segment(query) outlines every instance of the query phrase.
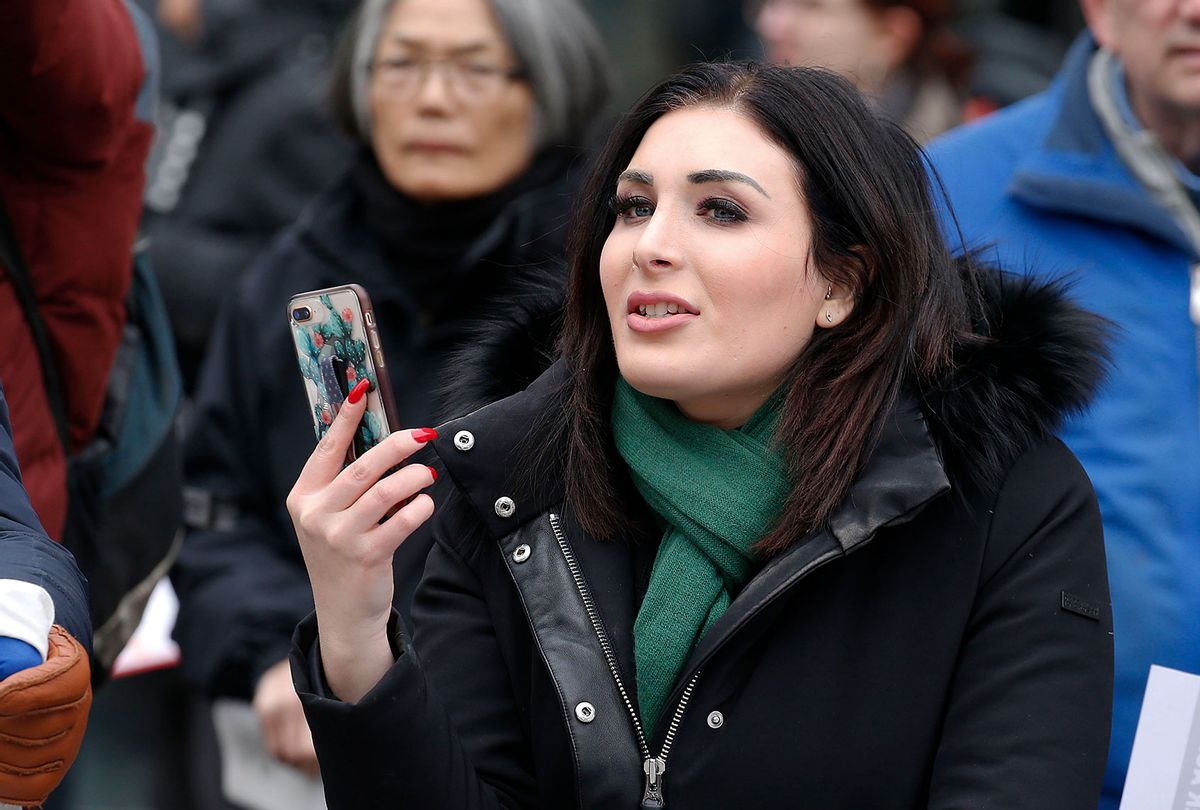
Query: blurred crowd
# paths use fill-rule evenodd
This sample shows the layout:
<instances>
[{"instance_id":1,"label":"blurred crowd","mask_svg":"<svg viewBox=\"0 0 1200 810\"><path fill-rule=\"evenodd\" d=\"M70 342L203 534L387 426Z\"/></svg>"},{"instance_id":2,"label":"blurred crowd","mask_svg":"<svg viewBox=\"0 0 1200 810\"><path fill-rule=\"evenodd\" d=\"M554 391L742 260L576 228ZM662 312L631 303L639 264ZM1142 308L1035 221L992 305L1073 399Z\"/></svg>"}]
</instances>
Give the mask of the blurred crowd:
<instances>
[{"instance_id":1,"label":"blurred crowd","mask_svg":"<svg viewBox=\"0 0 1200 810\"><path fill-rule=\"evenodd\" d=\"M1139 17L1134 0L402 0L129 0L142 24L127 44L153 82L138 109L142 128L124 138L122 178L95 207L122 266L136 240L169 318L182 383L183 502L169 579L179 607L172 633L182 655L177 665L118 678L97 689L90 727L74 769L46 806L52 810L236 810L255 807L222 782L222 747L234 744L214 727L213 707L237 700L253 713L268 757L303 776L292 788L319 795L316 758L287 661L294 626L314 608L308 579L284 501L314 443L286 307L297 292L358 282L370 291L401 425L434 425L525 388L549 363L564 287L566 221L590 157L622 110L654 83L687 62L727 57L826 67L843 74L930 152L957 215L948 231L961 248L994 250L1004 266L1078 277L1079 298L1126 330L1113 355L1114 376L1091 421L1073 422L1065 437L1094 481L1105 517L1117 632L1117 709L1105 807L1115 810L1149 662L1200 669L1197 632L1175 617L1135 643L1119 634L1198 607L1171 570L1200 555L1196 529L1197 499L1195 328L1187 279L1165 279L1176 257L1198 255L1197 163L1161 133L1165 148L1144 150L1138 132L1161 119L1121 88L1141 77L1136 59L1115 57L1124 29L1157 22ZM26 487L50 537L65 519L65 495L40 476L39 441L63 459L55 424L20 388L39 374L15 363L0 364ZM51 335L84 370L63 369L67 387L103 385L121 325L109 323L95 335L60 327L48 308ZM407 611L430 540L420 530L401 547L396 566L397 608ZM99 420L99 393L68 396L77 440ZM0 140L21 109L6 89L0 92ZM28 204L4 191L4 201L22 234ZM1163 106L1200 112L1200 77L1195 92ZM1129 276L1090 271L1113 254ZM1102 159L1115 179L1107 186L1088 172ZM1076 127L1083 109L1097 109L1089 131ZM1181 27L1200 38L1200 12ZM111 309L113 282L95 282ZM1122 600L1151 588L1169 595Z\"/></svg>"}]
</instances>

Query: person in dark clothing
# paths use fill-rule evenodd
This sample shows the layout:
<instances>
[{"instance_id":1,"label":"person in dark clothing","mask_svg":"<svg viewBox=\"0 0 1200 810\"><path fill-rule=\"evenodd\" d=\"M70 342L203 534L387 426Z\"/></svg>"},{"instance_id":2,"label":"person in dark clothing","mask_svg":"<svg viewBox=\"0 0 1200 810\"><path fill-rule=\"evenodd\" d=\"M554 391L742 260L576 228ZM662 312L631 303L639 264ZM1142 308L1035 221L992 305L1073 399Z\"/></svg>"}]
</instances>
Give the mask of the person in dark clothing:
<instances>
[{"instance_id":1,"label":"person in dark clothing","mask_svg":"<svg viewBox=\"0 0 1200 810\"><path fill-rule=\"evenodd\" d=\"M1087 476L1053 433L1064 416L1083 407L1102 377L1106 323L1069 303L1062 290L951 258L942 238L920 150L896 125L882 122L848 82L826 71L745 63L694 66L658 85L621 121L580 197L559 361L524 392L442 425L433 441L442 491L424 492L434 476L419 463L379 477L418 448L427 434L400 431L343 470L340 463L363 406L344 407L287 498L315 592L315 612L297 629L291 668L316 745L329 808L789 807L1083 810L1095 807L1104 766L1112 688L1111 622L1099 512ZM431 515L435 540L409 621L391 607L390 558Z\"/></svg>"},{"instance_id":2,"label":"person in dark clothing","mask_svg":"<svg viewBox=\"0 0 1200 810\"><path fill-rule=\"evenodd\" d=\"M255 699L269 747L287 762L313 767L313 752L286 665L291 630L312 607L312 595L283 501L316 440L284 308L293 293L350 282L362 284L372 297L399 417L404 424L436 421L440 388L457 385L459 350L479 342L482 325L496 320L519 324L518 335L496 351L500 361L482 370L477 388L456 393L484 403L520 390L546 367L563 286L562 235L575 155L606 96L605 64L599 39L575 2L515 3L483 0L374 2L366 3L340 63L341 115L362 142L354 167L275 242L237 286L216 326L197 398L185 465L192 492L192 525L172 578L181 602L176 631L186 677L209 694ZM430 541L426 533L395 560L396 604L406 614Z\"/></svg>"},{"instance_id":3,"label":"person in dark clothing","mask_svg":"<svg viewBox=\"0 0 1200 810\"><path fill-rule=\"evenodd\" d=\"M224 295L282 228L294 222L315 196L330 185L350 164L353 148L338 132L323 99L333 41L358 2L351 0L139 0L158 16L163 47L163 76L158 138L148 166L144 231L149 238L147 250L169 310L187 391L195 389L199 366Z\"/></svg>"}]
</instances>

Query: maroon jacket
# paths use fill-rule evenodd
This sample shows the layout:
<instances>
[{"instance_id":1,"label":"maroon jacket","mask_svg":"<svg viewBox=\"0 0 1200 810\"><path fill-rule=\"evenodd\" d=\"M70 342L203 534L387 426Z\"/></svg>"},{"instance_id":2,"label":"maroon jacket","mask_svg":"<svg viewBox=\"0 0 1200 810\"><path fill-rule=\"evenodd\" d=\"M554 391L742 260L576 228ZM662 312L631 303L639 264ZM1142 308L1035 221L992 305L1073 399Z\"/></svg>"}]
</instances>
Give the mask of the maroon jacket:
<instances>
[{"instance_id":1,"label":"maroon jacket","mask_svg":"<svg viewBox=\"0 0 1200 810\"><path fill-rule=\"evenodd\" d=\"M45 320L64 386L71 439L76 449L93 434L100 415L107 378L125 322L124 300L131 275L131 255L140 213L145 161L153 134L151 125L135 118L135 105L145 74L134 25L122 0L0 0L0 147L0 194L30 270L39 307ZM66 512L65 461L45 394L37 351L4 268L0 268L0 372L11 412L16 452L30 498L49 535L60 539Z\"/></svg>"}]
</instances>

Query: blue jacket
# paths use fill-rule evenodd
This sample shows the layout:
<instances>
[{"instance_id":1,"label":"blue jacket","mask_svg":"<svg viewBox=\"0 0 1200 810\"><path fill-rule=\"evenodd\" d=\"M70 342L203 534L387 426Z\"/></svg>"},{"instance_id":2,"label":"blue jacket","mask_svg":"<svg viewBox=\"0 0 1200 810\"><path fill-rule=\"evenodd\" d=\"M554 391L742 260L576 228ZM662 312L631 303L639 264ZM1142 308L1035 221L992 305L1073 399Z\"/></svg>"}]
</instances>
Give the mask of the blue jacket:
<instances>
[{"instance_id":1,"label":"blue jacket","mask_svg":"<svg viewBox=\"0 0 1200 810\"><path fill-rule=\"evenodd\" d=\"M92 629L88 611L87 583L68 550L48 537L32 507L22 484L13 444L7 404L0 387L0 578L26 581L40 586L49 593L55 608L55 623L61 625L91 652Z\"/></svg>"},{"instance_id":2,"label":"blue jacket","mask_svg":"<svg viewBox=\"0 0 1200 810\"><path fill-rule=\"evenodd\" d=\"M1113 734L1101 808L1117 809L1151 663L1200 673L1200 407L1196 326L1189 317L1189 273L1198 255L1167 211L1156 204L1119 158L1089 100L1086 71L1096 43L1085 33L1072 49L1051 89L976 124L956 130L931 146L929 157L944 183L966 247L987 247L984 254L1010 270L1074 278L1073 292L1082 305L1115 321L1114 367L1106 387L1087 413L1070 423L1062 437L1084 465L1096 489L1104 522L1114 617L1116 668Z\"/></svg>"}]
</instances>

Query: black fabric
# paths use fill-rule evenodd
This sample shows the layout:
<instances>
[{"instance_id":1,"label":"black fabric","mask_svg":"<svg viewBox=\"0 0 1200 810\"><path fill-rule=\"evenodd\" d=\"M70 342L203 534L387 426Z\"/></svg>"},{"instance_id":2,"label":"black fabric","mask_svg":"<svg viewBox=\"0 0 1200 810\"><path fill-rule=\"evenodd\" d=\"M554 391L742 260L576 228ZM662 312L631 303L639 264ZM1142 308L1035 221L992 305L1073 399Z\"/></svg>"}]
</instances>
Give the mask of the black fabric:
<instances>
[{"instance_id":1,"label":"black fabric","mask_svg":"<svg viewBox=\"0 0 1200 810\"><path fill-rule=\"evenodd\" d=\"M1096 804L1107 750L1112 682L1111 621L1098 507L1086 476L1066 447L1046 434L1040 395L1055 393L1063 412L1080 406L1102 369L1089 340L1095 322L1082 318L1083 332L1042 331L1046 352L1074 351L1080 379L1045 377L1039 390L1027 389L1000 364L987 382L1012 395L997 401L968 390L940 415L999 426L1008 436L976 438L1007 452L981 453L954 440L964 425L931 417L922 390L905 396L837 519L771 562L741 593L681 674L672 704L695 672L700 673L674 739L663 783L668 808L1010 808L1017 810L1091 810ZM343 704L327 693L312 655L317 637L313 616L297 628L292 668L318 751L330 810L355 807L547 808L607 806L599 796L638 797L643 774L603 769L575 758L596 745L618 746L613 758L628 757L634 739L611 740L612 724L580 723L571 702L594 680L598 640L578 629L579 596L563 576L510 576L512 543L556 544L547 513L563 511L554 480L519 489L507 471L534 462L541 410L560 408L557 366L527 392L452 423L475 434L473 450L457 450L449 431L433 444L455 489L434 516L435 541L412 612L412 642L397 617L397 663L358 705ZM612 639L629 639L638 594L639 545L595 541L569 519L562 524ZM1061 609L1063 591L1099 607L1099 621ZM548 633L583 650L574 663L541 647ZM509 487L518 509L512 518L496 517L491 500ZM624 678L633 669L631 643L614 643ZM988 322L1012 316L1005 305L1028 298L1000 296ZM995 484L990 470L968 470L968 460L1003 465ZM611 692L593 700L598 711L616 711ZM665 727L649 747L656 755L665 740ZM559 604L559 612L531 608L533 595L539 605ZM723 713L717 728L707 721L714 710ZM993 413L993 401L1016 413Z\"/></svg>"},{"instance_id":2,"label":"black fabric","mask_svg":"<svg viewBox=\"0 0 1200 810\"><path fill-rule=\"evenodd\" d=\"M390 233L405 226L387 221L388 233L373 229L360 174L350 172L272 245L234 290L218 322L198 390L185 461L188 484L214 498L225 516L217 525L190 530L172 577L182 605L174 634L182 647L184 676L209 693L249 697L260 673L285 657L294 625L312 608L312 591L283 502L315 443L293 342L284 314L287 301L297 292L351 282L361 283L372 297L401 428L436 426L443 409L439 383L465 375L459 354L472 345L477 353L468 390L494 399L522 389L544 369L565 275L561 254L570 179L564 163L552 158L556 170L519 189L480 229L478 238L458 245L458 256L479 255L472 267L446 271L446 286L455 293L455 306L438 313L428 308L410 282L409 268L397 265L385 251ZM410 538L396 555L396 605L406 616L431 540L427 528ZM502 323L509 331L499 352L476 346L479 334Z\"/></svg>"},{"instance_id":3,"label":"black fabric","mask_svg":"<svg viewBox=\"0 0 1200 810\"><path fill-rule=\"evenodd\" d=\"M485 196L433 205L420 203L396 191L385 178L372 152L361 148L352 168L355 184L363 196L365 227L376 238L383 254L392 266L403 269L403 283L422 308L439 318L460 305L461 284L471 284L477 292L486 291L503 282L503 277L494 273L480 274L478 260L507 235L504 211L526 192L552 182L568 171L576 156L568 150L549 150L541 155L527 171L505 186Z\"/></svg>"},{"instance_id":4,"label":"black fabric","mask_svg":"<svg viewBox=\"0 0 1200 810\"><path fill-rule=\"evenodd\" d=\"M281 229L295 221L304 208L349 166L354 148L336 132L326 101L330 55L339 29L357 4L354 0L207 0L202 4L204 37L199 44L183 43L160 26L163 83L156 146L148 163L144 231L150 238L149 254L167 302L188 390L194 390L204 350L225 294ZM154 18L151 0L139 0Z\"/></svg>"}]
</instances>

